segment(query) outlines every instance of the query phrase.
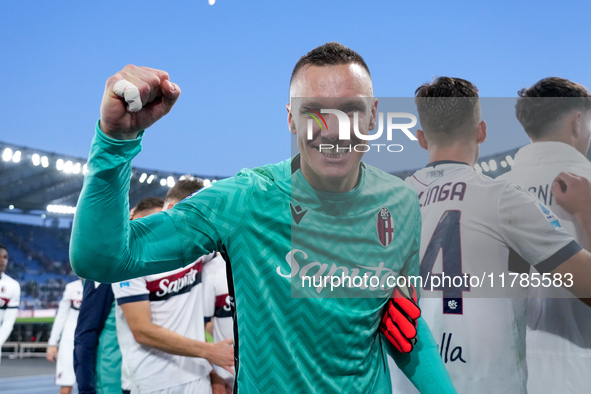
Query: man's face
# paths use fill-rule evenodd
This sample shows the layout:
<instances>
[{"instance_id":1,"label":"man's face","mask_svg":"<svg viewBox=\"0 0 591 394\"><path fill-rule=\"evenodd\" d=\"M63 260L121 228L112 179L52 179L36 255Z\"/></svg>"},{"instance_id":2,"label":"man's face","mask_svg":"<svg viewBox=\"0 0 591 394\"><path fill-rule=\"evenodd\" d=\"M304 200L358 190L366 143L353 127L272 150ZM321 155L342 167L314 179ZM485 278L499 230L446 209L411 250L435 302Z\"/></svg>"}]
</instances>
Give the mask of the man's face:
<instances>
[{"instance_id":1,"label":"man's face","mask_svg":"<svg viewBox=\"0 0 591 394\"><path fill-rule=\"evenodd\" d=\"M0 275L5 272L8 262L8 252L6 249L0 248Z\"/></svg>"},{"instance_id":2,"label":"man's face","mask_svg":"<svg viewBox=\"0 0 591 394\"><path fill-rule=\"evenodd\" d=\"M351 190L357 184L359 173L359 165L364 153L355 151L354 145L367 143L357 138L354 132L354 112L358 114L359 133L366 134L375 127L377 111L377 99L373 98L373 93L371 79L367 71L357 64L332 66L311 66L301 69L295 77L290 89L291 102L287 105L289 130L297 136L298 144L301 160L301 171L311 186L319 190L335 192L345 192ZM322 109L336 109L348 114L350 126L350 139L339 139L339 122L336 114L321 114L326 122L326 125L316 113L315 118L320 119L320 125L313 117L314 111L320 113ZM312 139L308 137L308 119L312 119Z\"/></svg>"}]
</instances>

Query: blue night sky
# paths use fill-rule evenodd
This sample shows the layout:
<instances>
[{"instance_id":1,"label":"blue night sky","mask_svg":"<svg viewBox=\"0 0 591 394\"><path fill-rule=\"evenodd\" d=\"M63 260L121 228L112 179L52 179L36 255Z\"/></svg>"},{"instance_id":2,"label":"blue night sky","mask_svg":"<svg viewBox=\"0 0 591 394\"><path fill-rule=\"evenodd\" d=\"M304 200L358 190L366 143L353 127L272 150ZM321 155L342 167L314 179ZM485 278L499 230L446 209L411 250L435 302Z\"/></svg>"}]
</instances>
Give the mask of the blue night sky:
<instances>
[{"instance_id":1,"label":"blue night sky","mask_svg":"<svg viewBox=\"0 0 591 394\"><path fill-rule=\"evenodd\" d=\"M535 1L510 2L442 1L403 2L391 1L251 1L219 0L211 7L206 0L167 2L78 2L4 1L0 3L0 73L4 94L0 95L0 141L85 158L87 155L106 79L128 63L167 70L184 92L171 114L146 132L143 151L133 164L146 168L228 176L243 168L281 161L291 154L285 107L291 70L298 58L309 50L328 41L338 41L361 53L372 71L376 97L411 97L419 85L441 75L463 77L478 85L482 97L515 97L517 90L548 76L561 76L591 87L590 22L591 3L584 1L563 2ZM480 151L488 154L520 146L528 141L520 128L489 126L489 138ZM414 143L407 142L404 152L393 156L386 169L390 171L420 167L427 158Z\"/></svg>"}]
</instances>

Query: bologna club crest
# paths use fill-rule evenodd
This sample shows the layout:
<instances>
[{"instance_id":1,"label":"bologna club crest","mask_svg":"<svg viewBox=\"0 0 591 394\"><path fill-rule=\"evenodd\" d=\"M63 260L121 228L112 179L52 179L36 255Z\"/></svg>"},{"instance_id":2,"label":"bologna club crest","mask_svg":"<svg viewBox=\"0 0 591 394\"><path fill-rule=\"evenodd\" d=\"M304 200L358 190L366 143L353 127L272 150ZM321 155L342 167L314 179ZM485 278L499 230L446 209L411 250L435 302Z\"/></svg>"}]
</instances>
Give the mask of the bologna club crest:
<instances>
[{"instance_id":1,"label":"bologna club crest","mask_svg":"<svg viewBox=\"0 0 591 394\"><path fill-rule=\"evenodd\" d=\"M382 207L379 211L377 215L377 232L380 243L385 247L389 245L392 241L394 237L394 224L392 216L388 208Z\"/></svg>"}]
</instances>

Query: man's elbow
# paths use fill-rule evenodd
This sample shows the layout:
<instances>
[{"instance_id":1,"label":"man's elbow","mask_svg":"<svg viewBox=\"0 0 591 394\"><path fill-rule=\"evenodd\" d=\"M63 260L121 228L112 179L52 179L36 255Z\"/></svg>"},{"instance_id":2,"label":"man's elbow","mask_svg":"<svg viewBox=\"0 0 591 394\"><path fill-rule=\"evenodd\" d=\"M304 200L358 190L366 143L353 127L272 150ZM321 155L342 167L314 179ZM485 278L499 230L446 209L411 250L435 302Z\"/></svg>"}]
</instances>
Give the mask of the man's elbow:
<instances>
[{"instance_id":1,"label":"man's elbow","mask_svg":"<svg viewBox=\"0 0 591 394\"><path fill-rule=\"evenodd\" d=\"M141 345L147 346L151 346L150 336L149 336L145 330L141 329L131 329L134 338L137 343Z\"/></svg>"},{"instance_id":2,"label":"man's elbow","mask_svg":"<svg viewBox=\"0 0 591 394\"><path fill-rule=\"evenodd\" d=\"M71 244L69 252L71 267L75 274L82 278L96 281L102 283L109 283L114 282L112 272L108 269L113 260L107 261L104 259L99 258L96 252L90 251L80 247L75 244Z\"/></svg>"}]
</instances>

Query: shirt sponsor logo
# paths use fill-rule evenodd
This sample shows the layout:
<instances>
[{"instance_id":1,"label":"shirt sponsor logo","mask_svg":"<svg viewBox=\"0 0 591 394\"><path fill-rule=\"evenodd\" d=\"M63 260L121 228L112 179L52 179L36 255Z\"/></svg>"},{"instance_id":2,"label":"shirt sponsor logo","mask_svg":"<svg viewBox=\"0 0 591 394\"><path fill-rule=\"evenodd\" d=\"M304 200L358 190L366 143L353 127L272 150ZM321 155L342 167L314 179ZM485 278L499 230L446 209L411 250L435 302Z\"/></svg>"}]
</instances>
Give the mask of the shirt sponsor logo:
<instances>
[{"instance_id":1,"label":"shirt sponsor logo","mask_svg":"<svg viewBox=\"0 0 591 394\"><path fill-rule=\"evenodd\" d=\"M218 318L231 317L232 313L230 303L230 298L229 294L224 294L216 297L216 300L214 316Z\"/></svg>"},{"instance_id":2,"label":"shirt sponsor logo","mask_svg":"<svg viewBox=\"0 0 591 394\"><path fill-rule=\"evenodd\" d=\"M382 207L379 211L377 215L377 230L378 238L381 244L386 247L391 243L394 237L394 224L392 216L388 208Z\"/></svg>"},{"instance_id":3,"label":"shirt sponsor logo","mask_svg":"<svg viewBox=\"0 0 591 394\"><path fill-rule=\"evenodd\" d=\"M289 278L312 276L317 277L329 276L341 277L341 275L350 276L355 283L356 278L361 278L362 285L356 287L363 290L368 289L372 291L388 289L388 278L397 277L398 273L386 267L383 261L376 266L368 266L356 264L354 267L338 266L334 263L330 266L326 263L321 263L317 261L308 261L309 255L305 251L298 249L293 249L287 254L285 258L289 266L290 271L284 273L281 267L277 267L276 272L280 277ZM377 286L367 285L363 282L363 278L378 277L379 283ZM315 289L317 293L321 293L324 288L322 285Z\"/></svg>"},{"instance_id":4,"label":"shirt sponsor logo","mask_svg":"<svg viewBox=\"0 0 591 394\"><path fill-rule=\"evenodd\" d=\"M119 284L120 288L126 287L130 287L130 282L128 281L124 282L122 282Z\"/></svg>"},{"instance_id":5,"label":"shirt sponsor logo","mask_svg":"<svg viewBox=\"0 0 591 394\"><path fill-rule=\"evenodd\" d=\"M432 171L428 171L425 175L429 178L438 178L443 176L444 174L444 170L434 170Z\"/></svg>"},{"instance_id":6,"label":"shirt sponsor logo","mask_svg":"<svg viewBox=\"0 0 591 394\"><path fill-rule=\"evenodd\" d=\"M81 305L82 301L81 299L72 299L71 302L71 308L77 310L79 310Z\"/></svg>"},{"instance_id":7,"label":"shirt sponsor logo","mask_svg":"<svg viewBox=\"0 0 591 394\"><path fill-rule=\"evenodd\" d=\"M177 273L153 281L147 282L147 288L150 293L148 298L152 301L156 301L165 300L173 296L188 292L195 286L201 283L202 267L202 262L198 262Z\"/></svg>"}]
</instances>

